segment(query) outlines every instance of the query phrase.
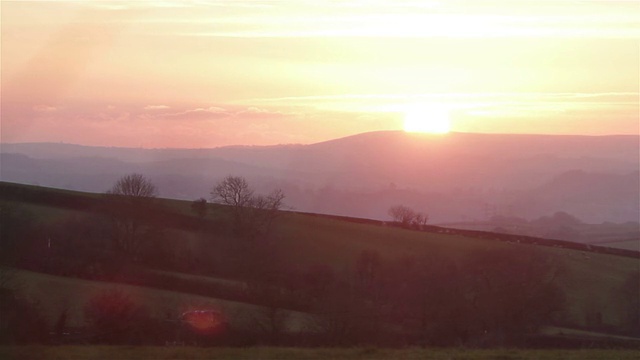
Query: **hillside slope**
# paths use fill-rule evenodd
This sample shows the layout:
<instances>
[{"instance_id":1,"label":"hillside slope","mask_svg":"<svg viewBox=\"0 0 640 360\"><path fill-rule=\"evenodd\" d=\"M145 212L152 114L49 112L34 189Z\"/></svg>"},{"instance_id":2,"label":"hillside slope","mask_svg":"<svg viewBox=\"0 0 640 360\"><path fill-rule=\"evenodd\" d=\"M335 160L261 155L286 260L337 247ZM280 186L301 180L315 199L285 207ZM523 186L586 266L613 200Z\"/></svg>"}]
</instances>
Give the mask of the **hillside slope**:
<instances>
[{"instance_id":1,"label":"hillside slope","mask_svg":"<svg viewBox=\"0 0 640 360\"><path fill-rule=\"evenodd\" d=\"M229 208L212 204L204 222L191 213L190 202L160 199L157 204L157 221L162 223L162 237L156 238L155 255L141 258L140 266L184 274L163 278L169 280L162 288L203 295L203 291L217 291L221 288L211 288L207 277L223 278L252 285L251 303L282 307L306 306L299 292L311 283L308 276L326 274L332 278L355 279L364 255L379 257L378 263L391 269L412 259L449 259L462 268L478 254L501 252L510 253L535 254L548 263L561 265L561 270L553 281L566 294L567 306L557 321L566 327L594 328L600 331L620 331L628 319L619 291L633 274L639 271L637 258L550 246L503 241L498 236L485 233L478 237L440 230L436 232L410 230L363 220L333 218L311 214L282 213L267 242L244 244L224 229ZM42 228L50 243L59 244L64 239L57 226L77 226L93 222L102 216L102 197L90 194L4 183L0 195L4 202L30 210L35 218L49 224ZM245 271L260 265L255 260L269 264L274 277L265 271L258 278ZM281 287L294 297L286 300L271 298L270 286ZM128 283L126 266L118 276L102 273L105 280ZM47 252L46 243L35 241L29 250L36 256ZM37 288L38 277L25 276L23 280L28 287ZM89 235L79 240L85 242L99 244L100 235ZM70 288L66 294L83 299L87 294ZM39 271L61 272L62 268L41 267ZM233 300L237 293L223 293L222 298ZM101 261L106 265L116 258L110 255ZM62 282L68 286L77 280L69 279ZM462 276L473 280L474 274L470 273ZM254 286L269 281L269 287ZM138 278L136 283L144 285L144 278ZM157 252L167 246L170 252ZM455 276L445 272L441 276ZM47 302L43 293L39 295Z\"/></svg>"}]
</instances>

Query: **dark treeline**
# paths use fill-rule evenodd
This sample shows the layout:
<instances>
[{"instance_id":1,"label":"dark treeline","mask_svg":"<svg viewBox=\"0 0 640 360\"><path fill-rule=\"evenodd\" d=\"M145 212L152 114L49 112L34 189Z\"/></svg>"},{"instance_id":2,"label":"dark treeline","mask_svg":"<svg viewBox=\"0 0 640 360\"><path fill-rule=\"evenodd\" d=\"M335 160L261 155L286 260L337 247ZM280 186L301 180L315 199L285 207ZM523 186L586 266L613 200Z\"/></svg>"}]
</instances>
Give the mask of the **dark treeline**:
<instances>
[{"instance_id":1,"label":"dark treeline","mask_svg":"<svg viewBox=\"0 0 640 360\"><path fill-rule=\"evenodd\" d=\"M118 194L86 197L3 183L0 224L1 236L0 249L0 312L11 315L0 318L0 341L4 343L44 342L134 344L192 343L204 345L255 345L342 346L365 345L390 346L509 346L542 344L546 340L536 335L541 326L567 324L563 314L567 303L557 278L566 270L558 260L531 246L479 250L453 259L437 252L390 258L373 250L363 250L343 269L325 263L294 265L273 229L275 200L279 194L252 198L250 211L216 206L216 216L205 216L215 208L199 200L194 203L192 216L163 207L153 198L132 202ZM176 309L159 317L138 300L118 291L106 291L91 298L82 308L86 324L81 329L67 326L68 308L60 312L54 322L44 320L36 300L27 298L7 286L14 267L70 277L147 286L261 305L251 314L251 326L236 325L232 319L220 320L216 333L195 332ZM81 215L44 223L18 202L43 204L86 211ZM614 330L622 334L636 335L640 332L636 304L629 305L630 321L627 328ZM286 326L292 310L306 313L304 330L290 332ZM176 273L196 274L233 280L226 282L208 282L195 277L179 277ZM179 234L186 231L199 238L188 247ZM633 293L634 280L630 279L620 294ZM595 321L587 330L611 331Z\"/></svg>"}]
</instances>

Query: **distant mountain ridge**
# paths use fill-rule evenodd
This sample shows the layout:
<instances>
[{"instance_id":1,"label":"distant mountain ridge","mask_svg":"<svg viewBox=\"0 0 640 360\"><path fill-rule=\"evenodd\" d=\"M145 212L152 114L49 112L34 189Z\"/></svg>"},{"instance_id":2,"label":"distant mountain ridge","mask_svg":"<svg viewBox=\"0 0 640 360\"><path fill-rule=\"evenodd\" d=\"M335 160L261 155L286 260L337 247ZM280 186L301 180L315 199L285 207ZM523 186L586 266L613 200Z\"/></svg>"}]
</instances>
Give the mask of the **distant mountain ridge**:
<instances>
[{"instance_id":1,"label":"distant mountain ridge","mask_svg":"<svg viewBox=\"0 0 640 360\"><path fill-rule=\"evenodd\" d=\"M637 221L639 213L632 199L640 199L638 187L640 164L640 136L630 135L597 136L484 134L454 133L443 135L417 134L398 131L383 131L360 134L308 145L238 146L203 149L150 149L101 147L48 143L0 144L1 180L97 192L105 191L118 177L131 172L141 172L157 183L163 196L187 199L206 197L214 183L229 173L244 176L259 190L280 187L286 192L288 205L298 210L383 219L389 206L404 203L429 213L432 222L474 220L482 220L496 214L520 216L532 219L558 211L566 211L586 222L614 222ZM575 186L562 181L562 177L576 171L581 174ZM598 186L589 194L589 181Z\"/></svg>"}]
</instances>

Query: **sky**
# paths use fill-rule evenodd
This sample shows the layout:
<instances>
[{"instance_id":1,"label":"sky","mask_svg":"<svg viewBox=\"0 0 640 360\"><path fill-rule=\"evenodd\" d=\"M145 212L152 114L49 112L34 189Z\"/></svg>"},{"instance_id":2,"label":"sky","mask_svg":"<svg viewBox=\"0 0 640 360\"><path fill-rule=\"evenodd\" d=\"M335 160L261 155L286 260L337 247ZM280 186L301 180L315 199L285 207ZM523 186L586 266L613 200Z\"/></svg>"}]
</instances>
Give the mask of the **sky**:
<instances>
[{"instance_id":1,"label":"sky","mask_svg":"<svg viewBox=\"0 0 640 360\"><path fill-rule=\"evenodd\" d=\"M293 0L271 1L1 1L1 106L0 141L5 142L59 142L99 146L204 148L231 145L266 145L317 142L369 131L404 129L409 109L423 108L422 113L411 113L412 121L423 115L427 123L437 116L445 116L453 132L610 135L615 134L640 134L640 45L640 1L513 0L424 1L315 1Z\"/></svg>"}]
</instances>

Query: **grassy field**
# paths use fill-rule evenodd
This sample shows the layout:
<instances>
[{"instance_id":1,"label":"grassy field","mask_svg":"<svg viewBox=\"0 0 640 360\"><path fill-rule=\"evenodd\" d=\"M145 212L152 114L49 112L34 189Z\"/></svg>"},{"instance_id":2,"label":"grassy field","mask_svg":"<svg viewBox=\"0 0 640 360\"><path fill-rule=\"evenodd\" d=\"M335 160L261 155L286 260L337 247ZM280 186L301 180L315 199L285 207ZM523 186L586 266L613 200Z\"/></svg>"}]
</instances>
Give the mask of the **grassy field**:
<instances>
[{"instance_id":1,"label":"grassy field","mask_svg":"<svg viewBox=\"0 0 640 360\"><path fill-rule=\"evenodd\" d=\"M384 260L393 260L409 255L417 256L426 255L450 258L456 260L477 251L513 247L530 247L535 245L511 244L495 240L474 238L457 235L428 233L378 225L362 224L304 214L286 213L280 218L273 235L278 252L292 265L304 269L315 264L329 264L338 272L346 272L350 270L357 256L364 250L376 250ZM596 311L601 312L603 324L615 326L624 320L617 291L631 273L640 271L640 263L638 259L566 249L541 246L534 247L559 260L566 268L566 272L556 280L566 292L569 306L566 316L573 324L584 325L588 313ZM35 299L41 299L42 305L48 307L47 312L55 318L67 303L72 308L81 309L86 300L94 291L115 285L70 278L64 278L20 271L19 278L25 291ZM147 300L156 314L180 310L194 302L213 302L229 308L230 312L241 312L256 308L251 305L147 288L121 286ZM83 216L82 212L39 204L27 203L25 207L47 223L62 219L68 216ZM197 253L202 242L209 240L200 234L181 229L170 229L171 239L191 247L192 252ZM160 204L178 213L191 215L190 201L159 199ZM226 208L211 204L208 219L220 219ZM95 194L76 193L51 189L42 189L48 191L96 198ZM205 282L209 281L208 277L185 274L179 276ZM224 234L215 234L217 241L226 241ZM77 314L70 319L77 322L81 321ZM211 282L225 281L217 278L210 278Z\"/></svg>"},{"instance_id":2,"label":"grassy field","mask_svg":"<svg viewBox=\"0 0 640 360\"><path fill-rule=\"evenodd\" d=\"M196 308L216 309L227 317L231 325L240 328L255 326L252 322L254 316L262 311L262 307L238 302L138 286L125 285L55 276L28 271L16 270L14 284L22 294L38 302L49 323L53 324L57 318L66 307L68 311L68 326L84 326L83 308L90 297L102 291L117 289L125 293L148 308L152 315L158 318L165 318L168 313L174 317L189 309ZM289 331L298 331L307 324L308 318L305 314L291 311L288 316L286 326Z\"/></svg>"},{"instance_id":3,"label":"grassy field","mask_svg":"<svg viewBox=\"0 0 640 360\"><path fill-rule=\"evenodd\" d=\"M87 216L86 212L81 211L61 208L44 205L28 203L22 203L10 202L18 205L28 212L34 214L39 223L43 225L48 225L74 217L82 218Z\"/></svg>"},{"instance_id":4,"label":"grassy field","mask_svg":"<svg viewBox=\"0 0 640 360\"><path fill-rule=\"evenodd\" d=\"M617 223L612 223L606 222L599 224L575 223L566 226L566 229L570 229L570 235L563 236L556 234L552 236L554 238L588 244L598 245L629 250L640 251L640 243L638 240L640 233L640 226L637 222ZM551 229L549 224L530 222L526 223L520 222L510 222L506 220L503 222L499 221L453 223L443 224L444 227L492 232L497 228L502 228L504 232L545 238ZM555 223L551 228L560 226Z\"/></svg>"},{"instance_id":5,"label":"grassy field","mask_svg":"<svg viewBox=\"0 0 640 360\"><path fill-rule=\"evenodd\" d=\"M487 350L443 349L424 349L412 348L395 350L389 349L365 348L336 349L268 348L205 348L183 347L117 347L95 346L62 346L52 347L38 346L26 347L0 347L0 358L9 360L20 359L64 360L130 359L146 359L169 360L188 359L192 360L203 359L237 359L284 360L288 359L319 360L333 359L338 360L392 359L407 360L547 360L555 359L572 360L636 360L639 352L628 350L529 350L509 349Z\"/></svg>"},{"instance_id":6,"label":"grassy field","mask_svg":"<svg viewBox=\"0 0 640 360\"><path fill-rule=\"evenodd\" d=\"M356 223L302 214L286 213L280 220L275 230L276 243L280 253L296 255L286 257L286 261L295 267L304 268L316 264L330 264L338 272L348 272L354 264L354 259L364 250L376 250L384 260L392 260L407 256L433 255L459 259L476 251L515 247L530 247L534 245L520 244L509 244L501 241L473 238L457 235L422 232L391 227ZM540 250L553 257L563 264L566 270L557 280L566 291L569 307L566 315L571 322L581 325L586 325L586 314L596 309L602 313L603 324L615 326L624 321L624 315L620 313L620 300L615 294L631 272L640 271L640 261L636 259L605 254L591 253L568 249L537 246ZM192 233L181 231L175 233L194 245L203 240ZM187 211L186 201L181 206L179 201L171 200L172 206ZM202 276L184 275L185 277L206 281L207 277ZM209 216L219 216L220 210L218 206L212 206L217 212ZM221 279L212 279L214 283Z\"/></svg>"},{"instance_id":7,"label":"grassy field","mask_svg":"<svg viewBox=\"0 0 640 360\"><path fill-rule=\"evenodd\" d=\"M609 242L601 244L599 245L603 245L616 248L636 251L640 251L640 240L636 239L637 240L630 240L613 242Z\"/></svg>"},{"instance_id":8,"label":"grassy field","mask_svg":"<svg viewBox=\"0 0 640 360\"><path fill-rule=\"evenodd\" d=\"M281 238L281 245L286 251L297 255L293 261L300 265L318 263L333 264L336 269L347 269L353 265L353 259L363 250L377 250L382 258L393 259L408 255L434 255L458 259L476 251L502 248L535 246L525 244L513 244L492 240L473 238L456 235L430 233L380 226L354 223L298 214L290 214L282 221L278 232ZM567 314L571 321L584 326L586 313L595 309L601 312L603 323L609 325L617 325L624 320L624 315L620 313L620 300L615 294L630 274L640 270L640 260L636 259L605 254L591 253L568 249L536 246L541 251L555 258L564 265L566 271L557 280L565 291L570 305Z\"/></svg>"}]
</instances>

